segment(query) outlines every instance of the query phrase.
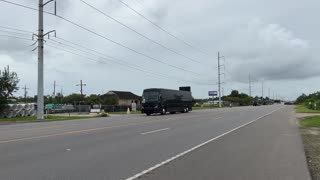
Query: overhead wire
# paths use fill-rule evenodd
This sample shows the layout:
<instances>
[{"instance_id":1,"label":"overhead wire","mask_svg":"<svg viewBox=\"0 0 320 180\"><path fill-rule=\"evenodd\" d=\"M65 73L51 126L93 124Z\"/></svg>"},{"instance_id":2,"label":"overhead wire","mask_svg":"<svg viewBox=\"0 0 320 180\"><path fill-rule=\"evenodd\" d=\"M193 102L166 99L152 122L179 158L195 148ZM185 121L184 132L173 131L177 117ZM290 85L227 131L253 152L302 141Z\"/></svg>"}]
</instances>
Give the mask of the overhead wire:
<instances>
[{"instance_id":1,"label":"overhead wire","mask_svg":"<svg viewBox=\"0 0 320 180\"><path fill-rule=\"evenodd\" d=\"M120 21L108 14L101 10L89 3L83 0L78 0L83 3L89 7L100 13L106 17L107 17L111 19L121 25L125 27L135 33L161 47L175 54L183 57L189 60L190 61L198 63L202 64L201 63L201 62L192 58L189 57L174 50L152 39L141 33L129 26Z\"/></svg>"},{"instance_id":2,"label":"overhead wire","mask_svg":"<svg viewBox=\"0 0 320 180\"><path fill-rule=\"evenodd\" d=\"M1 28L12 30L18 31L22 32L33 33L32 31L23 30L10 27L6 26L0 25L0 29Z\"/></svg>"},{"instance_id":3,"label":"overhead wire","mask_svg":"<svg viewBox=\"0 0 320 180\"><path fill-rule=\"evenodd\" d=\"M67 46L78 51L90 54L96 56L100 58L103 58L107 60L122 66L126 66L142 72L150 73L157 76L163 77L169 79L176 79L175 77L171 77L160 73L156 73L152 70L146 70L146 68L132 64L128 62L121 59L110 56L95 50L76 43L70 41L63 38L53 36L50 40L47 36L45 40L52 41L59 44L57 45L62 45ZM28 32L32 33L30 31L19 29L4 26L0 26L7 29L11 29L17 31L24 32ZM211 85L209 84L185 80L177 79L179 81L191 82L192 83L202 85ZM31 39L23 38L15 36L5 35L0 35L1 36L5 36L20 39L34 41ZM63 41L72 45L74 46L69 45L53 39L52 38L58 39ZM81 57L85 58L99 62L101 62L102 61L92 59L85 56ZM69 51L68 52L68 53L72 53L74 55L80 56L82 55ZM76 46L86 50L84 51L78 48L72 47ZM58 47L54 47L54 48L59 49ZM22 33L18 33L24 35L26 35ZM99 56L95 55L97 54L101 55ZM105 57L100 57L103 56ZM121 62L123 63L118 63Z\"/></svg>"},{"instance_id":4,"label":"overhead wire","mask_svg":"<svg viewBox=\"0 0 320 180\"><path fill-rule=\"evenodd\" d=\"M78 44L72 42L59 37L54 37L60 40L62 40L71 44L79 47L86 50L86 51L84 51L78 48L73 47L67 44L52 39L52 38L47 40L50 41L52 41L61 45L63 45L71 48L81 52L90 54L97 57L107 60L119 65L127 67L132 68L139 71L154 75L171 80L174 79L178 81L181 81L190 82L194 84L205 85L211 85L209 84L208 84L192 81L180 79L159 73L152 71L154 70L149 70L143 67L132 64L118 58L113 57L102 53L97 51ZM92 52L88 52L88 51L90 51Z\"/></svg>"},{"instance_id":5,"label":"overhead wire","mask_svg":"<svg viewBox=\"0 0 320 180\"><path fill-rule=\"evenodd\" d=\"M191 73L198 76L202 76L203 75L194 71L188 70L175 65L170 64L166 62L151 56L143 53L127 46L123 44L111 39L96 32L79 24L68 19L62 16L52 13L45 11L43 11L44 13L52 15L57 17L75 26L88 32L97 36L113 43L119 46L129 50L135 53L145 57L153 61L163 64L182 71ZM23 5L5 0L0 0L0 2L4 2L7 3L21 7L37 11L39 11L38 9L24 5Z\"/></svg>"},{"instance_id":6,"label":"overhead wire","mask_svg":"<svg viewBox=\"0 0 320 180\"><path fill-rule=\"evenodd\" d=\"M201 49L194 46L180 38L173 34L168 31L151 20L138 11L133 8L128 4L121 0L118 0L119 2L135 13L150 23L154 26L158 28L159 29L172 37L177 40L188 46L193 49L197 51L203 53L201 54L209 55L208 53L202 50Z\"/></svg>"},{"instance_id":7,"label":"overhead wire","mask_svg":"<svg viewBox=\"0 0 320 180\"><path fill-rule=\"evenodd\" d=\"M25 38L16 36L8 35L0 34L0 36L4 37L8 37L18 39L23 40L34 41L31 39Z\"/></svg>"},{"instance_id":8,"label":"overhead wire","mask_svg":"<svg viewBox=\"0 0 320 180\"><path fill-rule=\"evenodd\" d=\"M0 32L2 32L10 34L17 34L26 36L30 36L31 38L32 34L28 34L19 32L15 32L11 31L3 30L0 29Z\"/></svg>"}]
</instances>

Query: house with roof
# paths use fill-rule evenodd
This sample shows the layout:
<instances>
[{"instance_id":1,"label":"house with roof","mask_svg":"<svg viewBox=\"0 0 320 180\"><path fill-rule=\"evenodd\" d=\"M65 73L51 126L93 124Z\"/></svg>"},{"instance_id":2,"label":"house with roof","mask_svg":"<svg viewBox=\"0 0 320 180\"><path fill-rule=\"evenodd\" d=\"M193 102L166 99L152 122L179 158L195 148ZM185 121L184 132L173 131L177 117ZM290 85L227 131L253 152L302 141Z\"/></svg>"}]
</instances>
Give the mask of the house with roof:
<instances>
[{"instance_id":1,"label":"house with roof","mask_svg":"<svg viewBox=\"0 0 320 180\"><path fill-rule=\"evenodd\" d=\"M135 94L131 92L125 91L114 91L112 90L101 96L101 99L109 98L111 97L116 99L117 101L117 105L131 105L132 101L136 102L137 104L141 104L142 97Z\"/></svg>"}]
</instances>

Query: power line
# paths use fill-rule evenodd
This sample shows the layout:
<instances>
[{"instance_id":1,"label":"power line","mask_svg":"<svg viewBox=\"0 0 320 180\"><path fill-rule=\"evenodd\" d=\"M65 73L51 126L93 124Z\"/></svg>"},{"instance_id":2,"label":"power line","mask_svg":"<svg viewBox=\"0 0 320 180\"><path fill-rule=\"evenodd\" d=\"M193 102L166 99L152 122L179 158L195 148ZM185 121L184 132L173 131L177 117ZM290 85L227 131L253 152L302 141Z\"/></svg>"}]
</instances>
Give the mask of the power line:
<instances>
[{"instance_id":1,"label":"power line","mask_svg":"<svg viewBox=\"0 0 320 180\"><path fill-rule=\"evenodd\" d=\"M116 58L106 55L94 50L87 48L83 46L79 45L73 43L73 45L75 45L81 47L86 50L86 51L80 49L58 41L51 39L48 40L51 41L58 43L60 46L62 45L66 46L80 52L89 54L97 57L101 59L106 59L104 60L110 61L116 64L127 67L144 72L151 73L142 69L144 68L139 69L139 66L133 65L127 62L120 59ZM93 52L88 52L88 51L92 51L96 53L97 54L91 53ZM102 62L98 60L96 60L94 61L100 62ZM61 38L58 38L66 41L68 41ZM75 54L73 55L78 55L79 57L79 54ZM104 57L102 56L106 56L109 58ZM89 58L84 56L83 56L85 58ZM99 54L101 55L96 55ZM124 63L119 63L122 62ZM92 59L91 57L90 59ZM163 76L162 74L161 76Z\"/></svg>"},{"instance_id":2,"label":"power line","mask_svg":"<svg viewBox=\"0 0 320 180\"><path fill-rule=\"evenodd\" d=\"M77 27L97 36L113 43L119 46L129 50L135 53L145 57L154 61L171 67L179 70L191 73L196 75L200 76L202 75L198 73L190 70L187 70L183 68L167 63L159 59L155 58L151 56L138 51L134 49L124 45L107 37L100 34L96 32L78 24L66 18L56 14L41 10L43 12L57 17ZM0 0L0 2L3 2L18 6L37 11L39 11L38 9L31 7L23 5L16 3L10 2L6 0Z\"/></svg>"},{"instance_id":3,"label":"power line","mask_svg":"<svg viewBox=\"0 0 320 180\"><path fill-rule=\"evenodd\" d=\"M0 29L0 32L9 33L10 35L10 33L22 35L26 36L30 36L33 34L28 34L24 33L16 32L11 31L3 30Z\"/></svg>"},{"instance_id":4,"label":"power line","mask_svg":"<svg viewBox=\"0 0 320 180\"><path fill-rule=\"evenodd\" d=\"M22 32L33 33L32 31L28 31L14 28L5 26L0 26L0 28L2 28L12 30L18 31Z\"/></svg>"},{"instance_id":5,"label":"power line","mask_svg":"<svg viewBox=\"0 0 320 180\"><path fill-rule=\"evenodd\" d=\"M154 74L171 79L173 77L169 77L165 75L158 73L154 73L153 69L152 71L150 70L146 71L144 67L138 66L130 63L121 59L117 58L104 54L100 52L86 47L72 42L64 39L63 38L55 37L58 39L62 40L71 44L75 46L81 47L81 48L86 50L87 51L80 50L82 49L75 48L71 46L55 40L51 39L49 39L55 42L60 44L65 45L72 48L73 49L96 56L100 58L102 58L108 61L110 61L119 65L125 66L131 68L133 68L140 71L149 73L151 72ZM92 52L87 52L90 51ZM118 63L121 62L123 63ZM92 53L93 52L95 53ZM97 55L98 54L100 55Z\"/></svg>"},{"instance_id":6,"label":"power line","mask_svg":"<svg viewBox=\"0 0 320 180\"><path fill-rule=\"evenodd\" d=\"M132 64L124 60L110 56L100 52L84 46L67 40L59 37L54 37L57 39L64 41L73 45L81 48L86 50L86 51L80 50L82 49L75 48L71 46L61 42L51 39L49 39L49 41L53 41L60 44L61 45L65 45L72 48L72 49L93 55L106 60L108 61L112 61L112 62L122 66L127 66L125 67L133 68L142 72L144 72L166 78L171 80L172 78L176 79L174 77L172 77L156 72L153 71L155 70L149 70L144 67L135 65L136 64ZM213 84L208 84L195 82L193 81L183 80L177 79L179 81L191 82L192 83L202 85L211 85ZM90 52L86 52L88 51L92 51ZM123 63L118 63L121 62ZM95 53L92 53L93 52ZM100 55L97 55L98 54Z\"/></svg>"},{"instance_id":7,"label":"power line","mask_svg":"<svg viewBox=\"0 0 320 180\"><path fill-rule=\"evenodd\" d=\"M157 62L171 67L179 70L191 73L197 75L202 75L198 73L193 71L187 70L177 66L170 64L158 59L140 52L136 50L124 45L120 43L110 39L89 29L82 26L61 16L58 15L56 16L74 25L91 33L109 41L115 44L138 54L142 56L147 57L147 58Z\"/></svg>"},{"instance_id":8,"label":"power line","mask_svg":"<svg viewBox=\"0 0 320 180\"><path fill-rule=\"evenodd\" d=\"M28 6L17 3L12 2L5 0L0 0L0 1L10 4L25 8L38 11L38 9Z\"/></svg>"},{"instance_id":9,"label":"power line","mask_svg":"<svg viewBox=\"0 0 320 180\"><path fill-rule=\"evenodd\" d=\"M195 50L204 54L209 55L209 54L202 50L196 47L195 47L189 43L188 43L180 38L171 33L160 26L152 21L142 14L136 10L126 3L121 0L117 0L121 3L134 12L144 19L148 21L150 23L156 27L169 35L179 41Z\"/></svg>"},{"instance_id":10,"label":"power line","mask_svg":"<svg viewBox=\"0 0 320 180\"><path fill-rule=\"evenodd\" d=\"M33 41L32 39L25 38L16 36L6 35L0 34L0 36L13 38L22 40Z\"/></svg>"},{"instance_id":11,"label":"power line","mask_svg":"<svg viewBox=\"0 0 320 180\"><path fill-rule=\"evenodd\" d=\"M94 6L83 0L78 0L80 1L89 7L97 11L98 12L120 24L133 32L134 32L144 38L150 41L167 50L173 53L183 57L193 62L200 63L202 63L201 62L189 57L182 54L154 40L139 32L127 25L116 19L110 15L107 14L101 10Z\"/></svg>"},{"instance_id":12,"label":"power line","mask_svg":"<svg viewBox=\"0 0 320 180\"><path fill-rule=\"evenodd\" d=\"M193 81L179 79L161 74L155 72L151 70L146 70L145 68L134 65L129 65L125 63L120 63L112 59L99 56L95 54L91 53L88 54L90 54L99 57L100 59L104 59L108 61L111 61L116 64L129 68L129 70L132 69L158 77L160 77L165 78L170 80L174 79L178 81L184 81L190 83L201 85L213 85L211 84L206 84ZM64 46L62 50L61 48L48 44L47 45L47 46L63 51L67 52L74 55L87 59L97 62L105 63L105 61L95 59L67 50L66 49ZM82 50L69 46L71 48L81 52L88 53L88 52ZM60 42L56 41L60 46L63 45L67 45ZM51 43L52 39L48 39L50 40L47 42ZM125 62L125 61L118 59L117 60ZM128 70L127 68L126 70Z\"/></svg>"}]
</instances>

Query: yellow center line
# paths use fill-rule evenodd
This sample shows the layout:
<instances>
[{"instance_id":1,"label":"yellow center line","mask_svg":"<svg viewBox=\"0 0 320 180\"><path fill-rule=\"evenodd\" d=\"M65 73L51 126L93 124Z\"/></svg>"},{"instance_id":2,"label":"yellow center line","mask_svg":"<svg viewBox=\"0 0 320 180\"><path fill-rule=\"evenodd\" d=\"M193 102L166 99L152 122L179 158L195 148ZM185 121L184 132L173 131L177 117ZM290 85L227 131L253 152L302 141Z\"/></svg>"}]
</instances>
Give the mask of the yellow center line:
<instances>
[{"instance_id":1,"label":"yellow center line","mask_svg":"<svg viewBox=\"0 0 320 180\"><path fill-rule=\"evenodd\" d=\"M106 126L97 128L93 128L81 130L72 131L61 133L60 133L45 135L36 136L21 138L9 140L0 141L0 145L1 144L20 141L37 139L42 138L58 136L65 135L80 133L95 131L99 130L115 128L122 127L137 125L143 124L147 124L156 122L160 122L172 120L177 120L181 119L186 118L186 117L176 117L178 118L173 118L163 119L151 121L146 121L133 123L129 123L120 125L110 126ZM187 117L188 118L193 118L198 117L200 116L194 116L190 117Z\"/></svg>"}]
</instances>

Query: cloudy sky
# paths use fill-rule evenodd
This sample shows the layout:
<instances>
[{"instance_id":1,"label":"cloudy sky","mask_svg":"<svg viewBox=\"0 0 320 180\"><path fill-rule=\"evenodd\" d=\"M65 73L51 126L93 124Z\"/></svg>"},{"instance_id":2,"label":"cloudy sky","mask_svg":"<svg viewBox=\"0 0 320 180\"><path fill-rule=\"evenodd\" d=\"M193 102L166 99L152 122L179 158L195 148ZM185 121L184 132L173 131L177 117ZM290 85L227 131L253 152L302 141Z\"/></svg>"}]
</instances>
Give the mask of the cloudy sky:
<instances>
[{"instance_id":1,"label":"cloudy sky","mask_svg":"<svg viewBox=\"0 0 320 180\"><path fill-rule=\"evenodd\" d=\"M317 20L319 14L320 0L202 0L197 1L191 0L124 0L122 1L168 32L165 32L141 17L118 0L82 0L97 8L102 12L96 11L80 0L57 0L57 15L84 27L86 30L71 24L61 18L45 14L45 31L56 30L57 38L53 37L46 41L45 48L45 94L52 94L54 79L58 83L57 91L63 90L63 94L79 93L79 89L76 85L81 79L87 86L83 88L86 94L94 93L99 94L112 90L119 90L130 91L141 95L144 88L159 87L176 89L180 86L191 86L195 98L206 98L208 90L217 90L217 52L221 51L222 59L222 77L224 94L228 94L233 88L248 93L248 77L250 72L253 81L252 88L252 95L262 95L262 80L264 84L264 95L276 96L288 99L294 99L302 93L311 93L320 89L320 68L317 63L319 55L318 48L320 44L320 25ZM37 51L30 52L36 46L31 46L31 32L37 32L37 11L14 6L0 1L0 69L9 64L13 71L17 72L20 79L20 88L26 84L29 88L29 95L36 95L37 85ZM9 1L37 8L38 0L9 0ZM49 3L44 9L49 12L53 12L53 5ZM11 37L7 35L29 39L29 41ZM22 95L24 90L19 90L16 95ZM25 31L19 31L7 29L9 27ZM119 22L114 21L111 17Z\"/></svg>"}]
</instances>

